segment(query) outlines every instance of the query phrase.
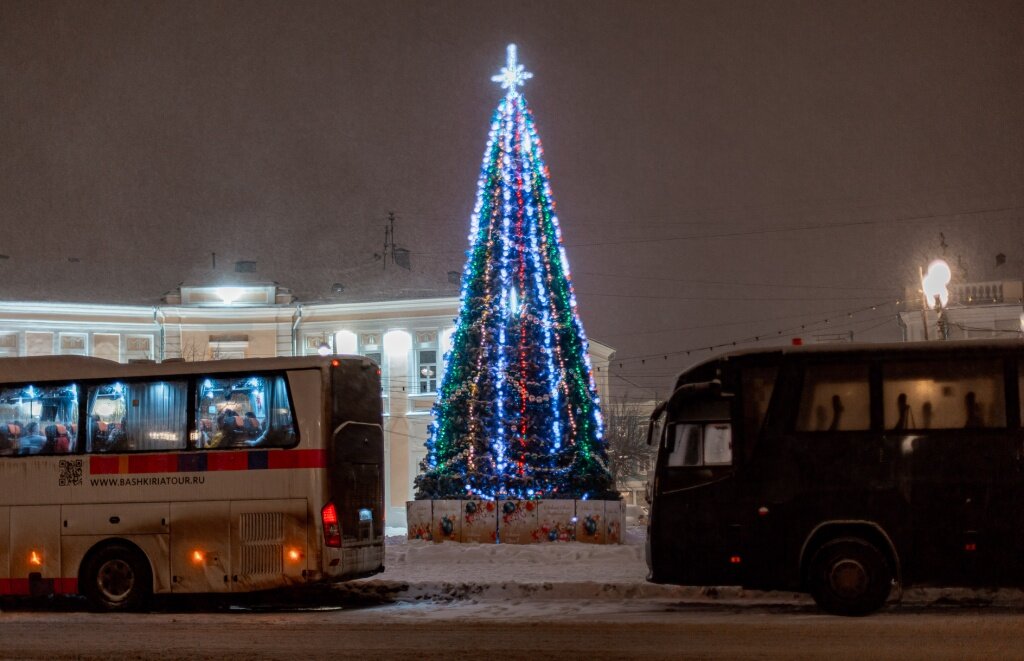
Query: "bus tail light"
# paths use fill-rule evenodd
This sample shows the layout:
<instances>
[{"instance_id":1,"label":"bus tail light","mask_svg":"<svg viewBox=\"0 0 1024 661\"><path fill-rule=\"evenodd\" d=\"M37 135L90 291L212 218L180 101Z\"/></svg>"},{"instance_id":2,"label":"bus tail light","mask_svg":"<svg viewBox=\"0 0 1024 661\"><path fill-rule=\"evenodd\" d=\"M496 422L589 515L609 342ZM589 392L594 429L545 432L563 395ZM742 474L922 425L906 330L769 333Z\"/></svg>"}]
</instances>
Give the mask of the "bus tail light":
<instances>
[{"instance_id":1,"label":"bus tail light","mask_svg":"<svg viewBox=\"0 0 1024 661\"><path fill-rule=\"evenodd\" d=\"M29 564L37 567L42 565L42 554L35 550L31 550L29 557Z\"/></svg>"},{"instance_id":2,"label":"bus tail light","mask_svg":"<svg viewBox=\"0 0 1024 661\"><path fill-rule=\"evenodd\" d=\"M730 557L730 563L733 564L741 564L742 560L741 556L735 555L734 555Z\"/></svg>"},{"instance_id":3,"label":"bus tail light","mask_svg":"<svg viewBox=\"0 0 1024 661\"><path fill-rule=\"evenodd\" d=\"M341 533L336 508L333 502L328 502L321 510L324 540L325 545L329 547L341 547Z\"/></svg>"}]
</instances>

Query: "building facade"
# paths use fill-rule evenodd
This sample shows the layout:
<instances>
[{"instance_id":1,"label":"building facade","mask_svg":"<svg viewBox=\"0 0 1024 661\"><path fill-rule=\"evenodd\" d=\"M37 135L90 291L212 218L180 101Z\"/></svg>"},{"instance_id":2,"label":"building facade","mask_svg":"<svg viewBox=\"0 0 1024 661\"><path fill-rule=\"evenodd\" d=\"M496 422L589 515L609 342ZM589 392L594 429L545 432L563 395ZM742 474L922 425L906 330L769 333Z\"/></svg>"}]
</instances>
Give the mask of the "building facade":
<instances>
[{"instance_id":1,"label":"building facade","mask_svg":"<svg viewBox=\"0 0 1024 661\"><path fill-rule=\"evenodd\" d=\"M905 293L904 302L898 320L905 341L915 341L945 339L1007 339L1024 335L1024 282L1016 280L956 284L950 285L948 301L941 309L926 306L921 292L909 288Z\"/></svg>"},{"instance_id":2,"label":"building facade","mask_svg":"<svg viewBox=\"0 0 1024 661\"><path fill-rule=\"evenodd\" d=\"M425 442L436 392L446 367L444 357L449 350L460 300L455 297L356 303L296 303L284 289L271 284L239 287L181 287L155 306L21 302L0 302L0 357L55 355L87 355L118 361L182 359L188 361L304 355L316 354L322 348L333 353L358 354L372 358L381 366L384 402L387 521L392 526L405 526L405 502L412 498L413 482L425 453ZM591 340L590 354L599 395L607 401L609 362L615 351Z\"/></svg>"}]
</instances>

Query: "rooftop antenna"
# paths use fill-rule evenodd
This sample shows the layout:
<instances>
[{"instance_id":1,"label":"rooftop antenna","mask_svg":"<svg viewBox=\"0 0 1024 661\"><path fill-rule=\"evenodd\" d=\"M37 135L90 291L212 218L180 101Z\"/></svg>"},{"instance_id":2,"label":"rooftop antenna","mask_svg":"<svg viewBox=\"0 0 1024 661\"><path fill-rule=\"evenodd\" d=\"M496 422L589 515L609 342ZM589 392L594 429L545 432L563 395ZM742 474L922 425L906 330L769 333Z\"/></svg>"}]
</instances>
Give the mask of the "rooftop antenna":
<instances>
[{"instance_id":1,"label":"rooftop antenna","mask_svg":"<svg viewBox=\"0 0 1024 661\"><path fill-rule=\"evenodd\" d=\"M385 236L383 250L383 268L385 271L389 256L393 262L395 249L394 236L394 227L395 215L393 211L388 211L388 221L385 227Z\"/></svg>"}]
</instances>

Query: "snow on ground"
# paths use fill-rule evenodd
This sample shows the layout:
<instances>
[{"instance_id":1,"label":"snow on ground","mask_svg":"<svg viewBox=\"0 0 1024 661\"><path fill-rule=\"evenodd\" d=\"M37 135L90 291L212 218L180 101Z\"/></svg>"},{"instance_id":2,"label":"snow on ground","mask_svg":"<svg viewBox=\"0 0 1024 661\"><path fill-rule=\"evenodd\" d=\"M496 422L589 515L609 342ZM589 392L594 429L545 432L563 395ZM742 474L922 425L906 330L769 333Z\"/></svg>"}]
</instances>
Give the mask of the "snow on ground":
<instances>
[{"instance_id":1,"label":"snow on ground","mask_svg":"<svg viewBox=\"0 0 1024 661\"><path fill-rule=\"evenodd\" d=\"M373 577L343 584L338 588L353 595L403 602L428 600L496 607L499 601L512 606L525 600L539 608L561 608L550 602L589 604L592 609L598 601L614 611L624 602L646 601L651 609L682 604L739 607L761 606L814 607L810 596L801 593L749 591L734 586L708 587L658 585L646 582L647 568L644 555L645 529L629 527L622 545L596 545L580 543L514 544L436 543L405 539L404 529L388 529L384 572ZM914 588L904 591L901 604L912 607L949 606L994 606L1004 608L1024 608L1024 591L1017 589ZM895 600L899 592L894 588L891 599Z\"/></svg>"},{"instance_id":2,"label":"snow on ground","mask_svg":"<svg viewBox=\"0 0 1024 661\"><path fill-rule=\"evenodd\" d=\"M647 569L644 553L645 529L636 527L627 528L625 543L620 545L599 545L579 543L518 544L434 543L396 535L387 537L385 572L370 578L345 584L340 588L345 591L397 600L501 600L527 598L537 600L595 600L643 599L673 602L727 602L737 599L762 603L810 603L806 596L789 593L746 593L738 588L711 588L657 585L646 581Z\"/></svg>"}]
</instances>

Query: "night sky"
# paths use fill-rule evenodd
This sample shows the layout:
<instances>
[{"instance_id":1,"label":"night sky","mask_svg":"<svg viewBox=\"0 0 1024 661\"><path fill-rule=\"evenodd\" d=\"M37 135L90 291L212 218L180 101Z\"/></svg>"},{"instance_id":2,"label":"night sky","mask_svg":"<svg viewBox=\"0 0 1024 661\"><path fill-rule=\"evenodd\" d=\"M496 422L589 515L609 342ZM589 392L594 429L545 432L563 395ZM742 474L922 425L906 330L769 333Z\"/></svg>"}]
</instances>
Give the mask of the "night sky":
<instances>
[{"instance_id":1,"label":"night sky","mask_svg":"<svg viewBox=\"0 0 1024 661\"><path fill-rule=\"evenodd\" d=\"M544 145L585 328L591 337L617 349L615 384L637 397L665 394L673 373L712 352L684 352L756 336L777 341L854 331L856 340L898 339L895 302L933 256L961 263L970 281L1024 278L1024 3L1018 2L324 2L52 2L4 0L0 8L0 242L0 299L155 304L180 282L277 281L303 301L455 295L446 273L460 270L490 115L503 92L490 79L504 64L506 43L518 43L520 60L535 77L524 87ZM388 211L396 213L396 243L411 252L409 271L379 262ZM256 261L256 273L235 273L239 260Z\"/></svg>"}]
</instances>

